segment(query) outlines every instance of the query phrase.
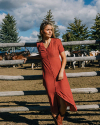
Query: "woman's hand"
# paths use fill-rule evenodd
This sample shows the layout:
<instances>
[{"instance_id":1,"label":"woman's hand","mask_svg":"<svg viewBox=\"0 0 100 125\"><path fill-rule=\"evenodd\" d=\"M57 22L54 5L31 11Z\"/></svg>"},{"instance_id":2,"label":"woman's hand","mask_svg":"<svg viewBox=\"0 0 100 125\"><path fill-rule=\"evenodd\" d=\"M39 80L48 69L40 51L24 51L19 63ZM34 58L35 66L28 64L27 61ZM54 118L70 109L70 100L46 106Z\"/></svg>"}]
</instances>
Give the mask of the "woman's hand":
<instances>
[{"instance_id":1,"label":"woman's hand","mask_svg":"<svg viewBox=\"0 0 100 125\"><path fill-rule=\"evenodd\" d=\"M27 58L23 58L24 62L25 64L27 60Z\"/></svg>"},{"instance_id":2,"label":"woman's hand","mask_svg":"<svg viewBox=\"0 0 100 125\"><path fill-rule=\"evenodd\" d=\"M62 80L64 76L64 71L66 63L66 56L64 51L60 53L62 60L61 68L58 76L58 80Z\"/></svg>"},{"instance_id":3,"label":"woman's hand","mask_svg":"<svg viewBox=\"0 0 100 125\"><path fill-rule=\"evenodd\" d=\"M63 71L60 71L58 76L58 80L62 80L63 78Z\"/></svg>"}]
</instances>

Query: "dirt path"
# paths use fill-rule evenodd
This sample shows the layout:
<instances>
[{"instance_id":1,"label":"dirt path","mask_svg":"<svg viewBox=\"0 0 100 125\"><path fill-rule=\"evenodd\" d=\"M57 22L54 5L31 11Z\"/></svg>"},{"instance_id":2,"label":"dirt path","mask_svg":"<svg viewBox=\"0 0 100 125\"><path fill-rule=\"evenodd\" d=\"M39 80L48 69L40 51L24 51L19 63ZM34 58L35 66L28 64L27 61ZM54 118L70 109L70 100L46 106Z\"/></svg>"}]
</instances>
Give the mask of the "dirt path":
<instances>
[{"instance_id":1,"label":"dirt path","mask_svg":"<svg viewBox=\"0 0 100 125\"><path fill-rule=\"evenodd\" d=\"M4 113L0 113L0 125L52 125L54 124L50 111L30 111L28 112ZM100 107L99 110L81 111L73 112L69 112L71 111L66 112L66 115L64 119L64 125L80 125L78 124L85 125L100 125ZM29 95L27 96L22 96L4 97L0 97L0 109L1 107L18 106L29 106L34 105L49 106L48 99L46 95L39 95L31 96L33 95ZM8 81L4 81L0 80L0 91L20 91L39 90L44 90L44 88L42 84L42 80L36 80ZM31 70L31 65L29 64L24 64L24 67L10 68L4 67L0 67L0 75L15 75L13 76L20 75L38 75L42 74L41 67L37 69ZM93 77L86 77L72 78L68 78L70 85L71 88L81 88L92 87L96 88L99 87L100 89L100 76L97 76ZM94 94L73 94L74 99L77 105L94 104L100 104L100 93L96 93ZM84 68L84 69L76 67L76 69L75 70L71 69L66 69L66 73L81 72L100 71L100 67L98 67L98 63L97 65L89 67Z\"/></svg>"}]
</instances>

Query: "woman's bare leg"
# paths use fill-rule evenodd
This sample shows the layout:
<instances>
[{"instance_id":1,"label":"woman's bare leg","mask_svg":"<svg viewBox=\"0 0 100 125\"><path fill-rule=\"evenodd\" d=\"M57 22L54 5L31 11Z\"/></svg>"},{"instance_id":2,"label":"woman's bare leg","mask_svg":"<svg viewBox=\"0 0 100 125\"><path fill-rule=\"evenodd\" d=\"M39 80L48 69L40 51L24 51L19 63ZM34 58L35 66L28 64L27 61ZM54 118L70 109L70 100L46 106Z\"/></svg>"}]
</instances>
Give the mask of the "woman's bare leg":
<instances>
[{"instance_id":1,"label":"woman's bare leg","mask_svg":"<svg viewBox=\"0 0 100 125\"><path fill-rule=\"evenodd\" d=\"M67 106L65 101L60 97L59 96L60 107L60 111L61 115L63 115L67 112L66 111Z\"/></svg>"},{"instance_id":2,"label":"woman's bare leg","mask_svg":"<svg viewBox=\"0 0 100 125\"><path fill-rule=\"evenodd\" d=\"M55 125L62 125L62 122L64 118L64 114L65 116L67 106L65 101L60 97L57 98L59 98L59 102L60 106L59 111L58 113L60 112L60 114L55 114L57 113L52 113L53 118L55 122Z\"/></svg>"},{"instance_id":3,"label":"woman's bare leg","mask_svg":"<svg viewBox=\"0 0 100 125\"><path fill-rule=\"evenodd\" d=\"M56 113L52 113L52 116L56 118L57 114Z\"/></svg>"},{"instance_id":4,"label":"woman's bare leg","mask_svg":"<svg viewBox=\"0 0 100 125\"><path fill-rule=\"evenodd\" d=\"M60 109L59 110L62 116L63 115L67 112L66 111L67 106L65 101L60 97L59 96ZM52 114L55 118L57 115L56 113L52 113Z\"/></svg>"}]
</instances>

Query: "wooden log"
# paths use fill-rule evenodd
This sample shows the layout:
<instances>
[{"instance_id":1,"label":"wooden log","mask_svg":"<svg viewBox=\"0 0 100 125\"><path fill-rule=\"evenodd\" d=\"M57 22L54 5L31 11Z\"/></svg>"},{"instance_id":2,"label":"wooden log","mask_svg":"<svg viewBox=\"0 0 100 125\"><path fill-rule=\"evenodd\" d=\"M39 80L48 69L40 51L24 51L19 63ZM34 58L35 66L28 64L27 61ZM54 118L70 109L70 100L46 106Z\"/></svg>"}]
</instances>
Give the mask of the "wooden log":
<instances>
[{"instance_id":1,"label":"wooden log","mask_svg":"<svg viewBox=\"0 0 100 125\"><path fill-rule=\"evenodd\" d=\"M2 60L4 61L0 61L0 66L10 65L14 65L15 63L15 65L18 64L23 64L24 62L24 60Z\"/></svg>"},{"instance_id":2,"label":"wooden log","mask_svg":"<svg viewBox=\"0 0 100 125\"><path fill-rule=\"evenodd\" d=\"M92 93L96 93L100 92L100 88L74 88L76 89L71 89L71 90L73 94L78 93L82 93L80 94L85 93L89 93L87 94Z\"/></svg>"},{"instance_id":3,"label":"wooden log","mask_svg":"<svg viewBox=\"0 0 100 125\"><path fill-rule=\"evenodd\" d=\"M81 61L85 61L96 60L100 60L100 55L98 56L93 56L81 57L66 57L67 61L68 62Z\"/></svg>"},{"instance_id":4,"label":"wooden log","mask_svg":"<svg viewBox=\"0 0 100 125\"><path fill-rule=\"evenodd\" d=\"M19 64L24 64L24 60L2 60L4 61L0 61L0 66L11 65L13 65L16 64L14 65ZM29 60L25 62L27 63L37 63L42 61L38 59L33 59L35 60Z\"/></svg>"},{"instance_id":5,"label":"wooden log","mask_svg":"<svg viewBox=\"0 0 100 125\"><path fill-rule=\"evenodd\" d=\"M74 45L81 45L94 44L100 44L100 40L86 40L84 41L74 41L66 42L62 42L63 45L71 46Z\"/></svg>"},{"instance_id":6,"label":"wooden log","mask_svg":"<svg viewBox=\"0 0 100 125\"><path fill-rule=\"evenodd\" d=\"M22 76L9 76L7 75L3 76L5 75L0 75L0 80L14 80L12 81L21 80L37 80L42 79L42 75L36 75Z\"/></svg>"},{"instance_id":7,"label":"wooden log","mask_svg":"<svg viewBox=\"0 0 100 125\"><path fill-rule=\"evenodd\" d=\"M14 80L12 81L21 80L37 80L42 79L42 75L35 75L23 76L25 75L21 76L12 76L4 75L0 75L0 80ZM100 76L100 71L95 71L97 72L92 71L94 72L86 72L72 73L66 73L66 75L68 78L81 77L89 77L96 76Z\"/></svg>"},{"instance_id":8,"label":"wooden log","mask_svg":"<svg viewBox=\"0 0 100 125\"><path fill-rule=\"evenodd\" d=\"M45 111L49 110L50 112L50 106L28 106L26 107L12 107L0 108L0 113L9 112L18 112L31 111ZM84 111L84 110L88 111L92 109L92 110L95 109L95 110L100 108L100 104L96 104L92 105L76 105L78 111ZM66 111L70 110L69 109L69 107L67 107Z\"/></svg>"},{"instance_id":9,"label":"wooden log","mask_svg":"<svg viewBox=\"0 0 100 125\"><path fill-rule=\"evenodd\" d=\"M31 95L45 95L46 93L46 91L44 90L40 90L38 91L12 91L0 92L0 97L7 96L18 96Z\"/></svg>"},{"instance_id":10,"label":"wooden log","mask_svg":"<svg viewBox=\"0 0 100 125\"><path fill-rule=\"evenodd\" d=\"M27 43L0 43L0 47L4 47L2 48L7 47L36 47L36 42L31 42ZM81 45L94 44L100 44L100 40L86 40L84 41L74 41L66 42L62 42L63 45L71 46L74 45Z\"/></svg>"},{"instance_id":11,"label":"wooden log","mask_svg":"<svg viewBox=\"0 0 100 125\"><path fill-rule=\"evenodd\" d=\"M32 106L29 106L25 107L12 107L6 108L8 107L4 108L0 108L0 113L3 112L1 113L8 112L19 112L22 111L20 112L25 111L40 111L44 110L42 111L46 110L50 110L50 107L48 106L36 106L30 107Z\"/></svg>"},{"instance_id":12,"label":"wooden log","mask_svg":"<svg viewBox=\"0 0 100 125\"><path fill-rule=\"evenodd\" d=\"M100 76L100 71L93 71L91 72L84 72L72 73L66 73L66 75L68 78L81 77L89 77L96 76Z\"/></svg>"},{"instance_id":13,"label":"wooden log","mask_svg":"<svg viewBox=\"0 0 100 125\"><path fill-rule=\"evenodd\" d=\"M0 43L0 46L1 48L4 47L2 48L7 47L36 47L36 42L31 42L29 43Z\"/></svg>"},{"instance_id":14,"label":"wooden log","mask_svg":"<svg viewBox=\"0 0 100 125\"><path fill-rule=\"evenodd\" d=\"M91 105L76 105L78 111L81 111L94 109L99 109L100 108L100 104L95 104Z\"/></svg>"},{"instance_id":15,"label":"wooden log","mask_svg":"<svg viewBox=\"0 0 100 125\"><path fill-rule=\"evenodd\" d=\"M67 62L81 61L85 61L94 60L100 60L100 54L99 56L95 56L81 57L66 57ZM0 65L2 66L3 65L9 65L20 64L24 64L24 60L2 60L4 61L0 61ZM38 63L42 61L39 59L30 59L32 60L27 60L26 63Z\"/></svg>"},{"instance_id":16,"label":"wooden log","mask_svg":"<svg viewBox=\"0 0 100 125\"><path fill-rule=\"evenodd\" d=\"M46 93L46 91L44 90L39 90L37 91L12 91L0 92L0 97L7 96L17 96L30 95L45 95ZM76 89L71 89L71 90L73 94L82 93L89 93L87 94L92 93L96 93L100 92L100 88L74 88Z\"/></svg>"}]
</instances>

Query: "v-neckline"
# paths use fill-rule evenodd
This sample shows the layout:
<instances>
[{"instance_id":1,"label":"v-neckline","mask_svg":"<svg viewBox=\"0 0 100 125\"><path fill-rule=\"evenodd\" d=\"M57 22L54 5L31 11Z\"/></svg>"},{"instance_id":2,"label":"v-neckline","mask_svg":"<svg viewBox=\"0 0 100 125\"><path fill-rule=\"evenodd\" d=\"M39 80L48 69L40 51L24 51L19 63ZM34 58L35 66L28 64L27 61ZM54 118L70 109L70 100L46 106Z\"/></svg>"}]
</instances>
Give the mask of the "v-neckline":
<instances>
[{"instance_id":1,"label":"v-neckline","mask_svg":"<svg viewBox=\"0 0 100 125\"><path fill-rule=\"evenodd\" d=\"M49 47L51 43L52 39L52 37L50 41L50 42L47 48L44 46L43 41L42 43L45 49L47 50Z\"/></svg>"}]
</instances>

